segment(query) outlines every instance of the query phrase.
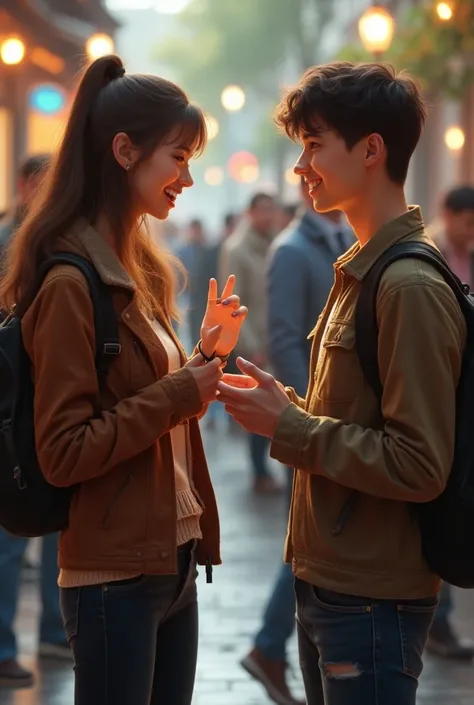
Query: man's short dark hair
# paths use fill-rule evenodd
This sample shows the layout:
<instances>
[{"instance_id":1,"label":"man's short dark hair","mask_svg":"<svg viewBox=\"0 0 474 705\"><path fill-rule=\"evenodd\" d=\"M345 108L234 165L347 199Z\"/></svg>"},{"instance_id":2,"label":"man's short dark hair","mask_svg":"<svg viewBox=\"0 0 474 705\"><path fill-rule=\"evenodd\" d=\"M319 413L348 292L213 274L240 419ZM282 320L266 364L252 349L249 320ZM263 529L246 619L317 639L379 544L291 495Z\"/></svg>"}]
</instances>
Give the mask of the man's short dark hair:
<instances>
[{"instance_id":1,"label":"man's short dark hair","mask_svg":"<svg viewBox=\"0 0 474 705\"><path fill-rule=\"evenodd\" d=\"M299 139L302 133L314 134L316 129L326 126L332 129L342 137L348 149L352 149L362 138L376 132L383 138L387 152L386 168L390 179L398 184L403 185L406 179L410 159L419 140L426 117L426 109L416 83L406 75L396 73L392 66L381 64L355 64L348 62L335 62L310 68L303 75L298 85L286 94L276 111L276 122L292 140Z\"/></svg>"},{"instance_id":2,"label":"man's short dark hair","mask_svg":"<svg viewBox=\"0 0 474 705\"><path fill-rule=\"evenodd\" d=\"M37 155L31 156L27 158L20 164L19 171L19 177L24 180L26 180L42 171L46 168L50 160L50 156L45 154L43 155Z\"/></svg>"},{"instance_id":3,"label":"man's short dark hair","mask_svg":"<svg viewBox=\"0 0 474 705\"><path fill-rule=\"evenodd\" d=\"M251 199L249 205L249 209L252 210L257 207L263 201L272 201L273 203L273 198L270 194L262 192L257 192L259 193L254 194Z\"/></svg>"},{"instance_id":4,"label":"man's short dark hair","mask_svg":"<svg viewBox=\"0 0 474 705\"><path fill-rule=\"evenodd\" d=\"M454 213L459 213L465 211L474 211L474 187L468 185L452 188L446 195L443 202L444 208Z\"/></svg>"}]
</instances>

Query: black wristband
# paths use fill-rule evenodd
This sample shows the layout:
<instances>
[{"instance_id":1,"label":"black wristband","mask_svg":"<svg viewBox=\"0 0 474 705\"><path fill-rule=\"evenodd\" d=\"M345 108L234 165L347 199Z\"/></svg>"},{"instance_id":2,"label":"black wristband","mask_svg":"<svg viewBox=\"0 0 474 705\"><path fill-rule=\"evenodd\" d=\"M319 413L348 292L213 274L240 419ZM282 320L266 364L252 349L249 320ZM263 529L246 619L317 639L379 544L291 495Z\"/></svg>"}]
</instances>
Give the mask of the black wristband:
<instances>
[{"instance_id":1,"label":"black wristband","mask_svg":"<svg viewBox=\"0 0 474 705\"><path fill-rule=\"evenodd\" d=\"M215 350L212 355L212 356L209 357L203 352L202 347L202 341L198 341L198 348L199 352L205 361L206 363L210 362L215 359L216 355Z\"/></svg>"}]
</instances>

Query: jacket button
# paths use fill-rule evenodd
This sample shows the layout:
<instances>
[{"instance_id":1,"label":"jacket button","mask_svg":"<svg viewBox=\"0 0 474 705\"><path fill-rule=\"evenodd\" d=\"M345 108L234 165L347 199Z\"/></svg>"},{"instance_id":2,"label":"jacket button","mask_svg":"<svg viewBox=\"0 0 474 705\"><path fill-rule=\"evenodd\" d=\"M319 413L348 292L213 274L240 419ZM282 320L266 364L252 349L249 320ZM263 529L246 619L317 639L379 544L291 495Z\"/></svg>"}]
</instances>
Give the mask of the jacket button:
<instances>
[{"instance_id":1,"label":"jacket button","mask_svg":"<svg viewBox=\"0 0 474 705\"><path fill-rule=\"evenodd\" d=\"M163 553L162 551L160 558L161 556L161 559L165 560L169 556L168 552L164 551Z\"/></svg>"},{"instance_id":2,"label":"jacket button","mask_svg":"<svg viewBox=\"0 0 474 705\"><path fill-rule=\"evenodd\" d=\"M125 317L127 320L130 319L130 313L126 312L128 313L125 313Z\"/></svg>"}]
</instances>

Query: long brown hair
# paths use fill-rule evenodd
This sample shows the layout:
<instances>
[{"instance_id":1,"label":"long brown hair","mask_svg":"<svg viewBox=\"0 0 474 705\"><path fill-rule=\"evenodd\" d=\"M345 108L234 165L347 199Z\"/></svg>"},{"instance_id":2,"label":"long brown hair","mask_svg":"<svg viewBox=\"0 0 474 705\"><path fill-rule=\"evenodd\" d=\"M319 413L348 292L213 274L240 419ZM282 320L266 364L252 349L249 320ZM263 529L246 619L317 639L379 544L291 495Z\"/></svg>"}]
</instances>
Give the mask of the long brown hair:
<instances>
[{"instance_id":1,"label":"long brown hair","mask_svg":"<svg viewBox=\"0 0 474 705\"><path fill-rule=\"evenodd\" d=\"M98 58L87 67L80 81L58 153L53 160L39 194L24 222L12 240L7 254L5 275L0 282L0 308L10 309L17 303L20 314L30 305L35 295L37 273L41 264L54 250L57 239L66 233L80 216L93 224L100 214L104 214L113 231L119 259L137 287L138 302L146 312L152 314L161 311L173 318L179 317L175 302L175 289L177 261L171 254L155 245L140 223L134 223L129 182L126 171L119 166L113 154L112 143L116 133L124 132L142 153L139 161L147 160L158 146L177 136L198 153L205 147L207 135L204 115L198 107L190 103L186 95L178 86L157 76L125 73L121 59L115 55Z\"/></svg>"}]
</instances>

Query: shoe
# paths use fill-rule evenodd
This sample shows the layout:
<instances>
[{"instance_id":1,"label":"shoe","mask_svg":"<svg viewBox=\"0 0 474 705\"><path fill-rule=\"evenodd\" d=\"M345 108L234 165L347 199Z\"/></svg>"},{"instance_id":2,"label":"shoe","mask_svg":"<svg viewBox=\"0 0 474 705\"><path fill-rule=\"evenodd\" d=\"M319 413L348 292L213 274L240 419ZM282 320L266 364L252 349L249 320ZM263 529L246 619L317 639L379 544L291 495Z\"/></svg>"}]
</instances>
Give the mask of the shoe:
<instances>
[{"instance_id":1,"label":"shoe","mask_svg":"<svg viewBox=\"0 0 474 705\"><path fill-rule=\"evenodd\" d=\"M61 643L54 643L42 642L39 644L38 655L43 658L52 658L62 660L72 660L72 653L70 648L67 642Z\"/></svg>"},{"instance_id":2,"label":"shoe","mask_svg":"<svg viewBox=\"0 0 474 705\"><path fill-rule=\"evenodd\" d=\"M444 658L453 660L464 661L472 660L474 656L474 645L466 643L459 639L448 622L444 622L440 625L434 624L431 629L425 648L428 653Z\"/></svg>"},{"instance_id":3,"label":"shoe","mask_svg":"<svg viewBox=\"0 0 474 705\"><path fill-rule=\"evenodd\" d=\"M288 665L285 661L267 659L258 649L253 649L240 663L243 668L256 680L262 684L271 700L278 705L306 705L306 700L297 700L290 692L286 679L286 673Z\"/></svg>"},{"instance_id":4,"label":"shoe","mask_svg":"<svg viewBox=\"0 0 474 705\"><path fill-rule=\"evenodd\" d=\"M0 662L0 687L9 688L29 688L33 686L34 682L33 674L19 665L18 661L14 658Z\"/></svg>"},{"instance_id":5,"label":"shoe","mask_svg":"<svg viewBox=\"0 0 474 705\"><path fill-rule=\"evenodd\" d=\"M265 476L255 480L253 485L253 489L256 494L272 494L281 493L283 489L281 485L271 476Z\"/></svg>"}]
</instances>

